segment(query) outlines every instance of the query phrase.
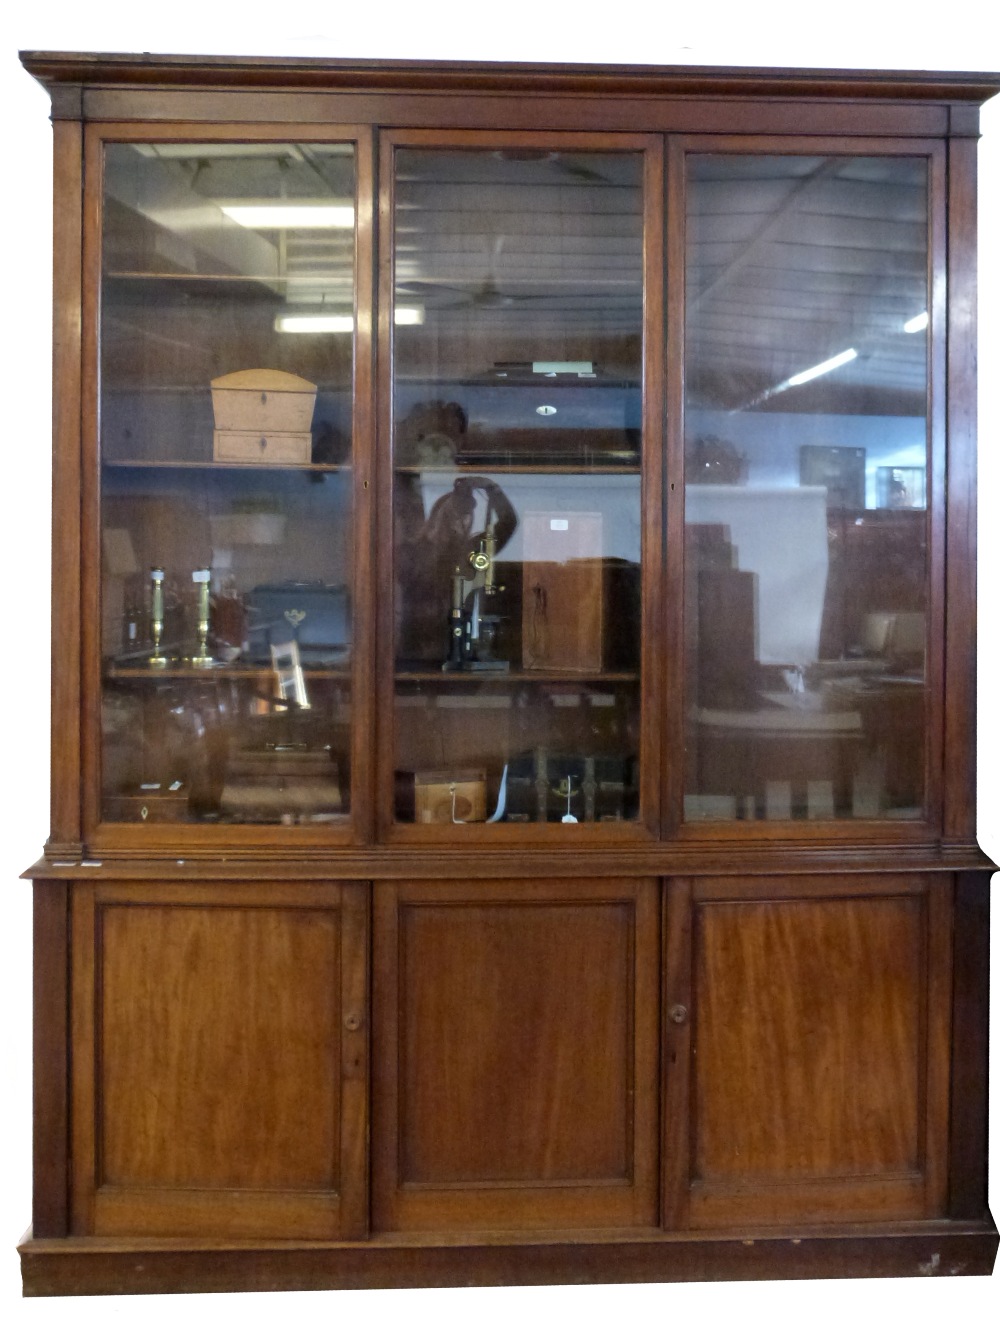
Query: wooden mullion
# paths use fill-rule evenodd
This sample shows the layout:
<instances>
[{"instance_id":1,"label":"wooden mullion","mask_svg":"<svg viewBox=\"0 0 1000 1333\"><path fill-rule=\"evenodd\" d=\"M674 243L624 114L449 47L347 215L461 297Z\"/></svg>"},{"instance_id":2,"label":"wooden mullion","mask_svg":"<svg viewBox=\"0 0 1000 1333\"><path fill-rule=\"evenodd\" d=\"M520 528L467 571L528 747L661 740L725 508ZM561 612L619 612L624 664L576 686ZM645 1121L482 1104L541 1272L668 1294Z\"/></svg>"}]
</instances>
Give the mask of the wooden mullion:
<instances>
[{"instance_id":1,"label":"wooden mullion","mask_svg":"<svg viewBox=\"0 0 1000 1333\"><path fill-rule=\"evenodd\" d=\"M654 836L660 831L662 818L660 794L664 759L662 716L666 708L664 654L660 649L666 618L663 593L664 543L663 501L665 465L663 445L664 432L665 366L664 333L666 294L662 237L664 225L664 169L662 141L654 141L644 153L644 287L642 472L641 516L642 520L641 576L640 791L640 817Z\"/></svg>"},{"instance_id":2,"label":"wooden mullion","mask_svg":"<svg viewBox=\"0 0 1000 1333\"><path fill-rule=\"evenodd\" d=\"M81 519L80 578L81 620L78 637L81 652L83 689L81 713L82 741L82 818L84 842L88 844L100 822L102 773L102 563L100 445L101 343L101 286L104 143L97 128L88 126L85 132L85 178L83 234L83 301L84 319L82 353L83 374L81 439L82 457L77 482Z\"/></svg>"},{"instance_id":3,"label":"wooden mullion","mask_svg":"<svg viewBox=\"0 0 1000 1333\"><path fill-rule=\"evenodd\" d=\"M948 337L947 354L947 504L946 599L944 703L944 791L943 832L946 841L972 840L975 830L976 731L975 724L976 658L975 650L976 598L976 336L977 271L975 257L976 230L975 141L962 138L948 142L948 214L949 240L947 270Z\"/></svg>"},{"instance_id":4,"label":"wooden mullion","mask_svg":"<svg viewBox=\"0 0 1000 1333\"><path fill-rule=\"evenodd\" d=\"M341 1109L340 1234L345 1239L363 1239L369 1232L369 1064L371 1024L369 990L369 908L370 886L362 883L344 883L341 887Z\"/></svg>"},{"instance_id":5,"label":"wooden mullion","mask_svg":"<svg viewBox=\"0 0 1000 1333\"><path fill-rule=\"evenodd\" d=\"M374 513L377 482L376 431L376 343L374 323L377 310L377 250L376 163L372 132L366 127L357 129L355 166L356 186L355 315L353 410L353 565L351 737L351 819L356 843L369 844L374 832L375 764L371 740L375 725L370 663L377 658L373 603L378 604Z\"/></svg>"},{"instance_id":6,"label":"wooden mullion","mask_svg":"<svg viewBox=\"0 0 1000 1333\"><path fill-rule=\"evenodd\" d=\"M61 120L54 122L53 292L55 301L53 331L53 513L57 516L52 533L52 643L51 738L52 785L48 850L52 856L79 855L82 850L80 782L81 746L81 682L78 649L81 627L80 590L80 542L81 396L83 389L81 366L81 331L84 323L83 272L83 131L79 121Z\"/></svg>"},{"instance_id":7,"label":"wooden mullion","mask_svg":"<svg viewBox=\"0 0 1000 1333\"><path fill-rule=\"evenodd\" d=\"M393 513L395 487L392 438L393 409L392 396L394 378L392 313L394 290L394 144L389 136L381 133L376 140L377 164L377 222L378 242L376 257L377 325L376 329L377 409L375 424L376 450L382 464L376 472L376 511L379 517L375 537L375 587L380 589L375 613L375 657L369 665L367 687L377 700L374 729L377 774L374 824L376 841L384 839L392 828L395 810L394 778L395 764L395 593L394 577L395 547Z\"/></svg>"},{"instance_id":8,"label":"wooden mullion","mask_svg":"<svg viewBox=\"0 0 1000 1333\"><path fill-rule=\"evenodd\" d=\"M684 547L685 531L684 494L684 380L686 242L686 143L675 137L669 141L666 171L665 259L666 267L666 395L664 492L661 513L665 530L664 553L665 557L663 629L663 668L664 713L661 731L664 760L662 792L661 827L664 838L675 835L681 823L685 782L685 606Z\"/></svg>"},{"instance_id":9,"label":"wooden mullion","mask_svg":"<svg viewBox=\"0 0 1000 1333\"><path fill-rule=\"evenodd\" d=\"M693 1123L692 1034L693 899L691 882L685 878L663 882L663 976L661 998L662 1062L661 1123L661 1226L668 1230L682 1230L688 1222L691 1167L691 1127Z\"/></svg>"}]
</instances>

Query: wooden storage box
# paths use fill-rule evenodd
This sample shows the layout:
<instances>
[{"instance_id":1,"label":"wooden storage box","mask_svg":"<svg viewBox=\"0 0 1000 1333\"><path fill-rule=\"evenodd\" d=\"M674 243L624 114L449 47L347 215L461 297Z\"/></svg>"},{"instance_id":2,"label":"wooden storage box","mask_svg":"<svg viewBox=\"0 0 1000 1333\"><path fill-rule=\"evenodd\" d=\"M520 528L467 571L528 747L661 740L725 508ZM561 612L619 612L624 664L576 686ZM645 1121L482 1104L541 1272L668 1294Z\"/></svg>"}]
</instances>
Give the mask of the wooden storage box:
<instances>
[{"instance_id":1,"label":"wooden storage box","mask_svg":"<svg viewBox=\"0 0 1000 1333\"><path fill-rule=\"evenodd\" d=\"M188 793L185 785L174 790L162 785L151 786L145 789L140 788L106 798L104 804L104 818L111 822L171 823L187 821L188 817Z\"/></svg>"},{"instance_id":2,"label":"wooden storage box","mask_svg":"<svg viewBox=\"0 0 1000 1333\"><path fill-rule=\"evenodd\" d=\"M486 818L486 786L485 773L480 770L461 770L453 772L419 772L414 775L414 817L417 824L442 824L483 822Z\"/></svg>"},{"instance_id":3,"label":"wooden storage box","mask_svg":"<svg viewBox=\"0 0 1000 1333\"><path fill-rule=\"evenodd\" d=\"M218 462L278 464L309 464L312 453L311 427L317 389L310 381L287 372L264 369L256 369L237 372L216 378L211 384L214 419L213 458Z\"/></svg>"},{"instance_id":4,"label":"wooden storage box","mask_svg":"<svg viewBox=\"0 0 1000 1333\"><path fill-rule=\"evenodd\" d=\"M600 671L602 664L603 593L601 558L603 551L603 515L598 512L566 512L528 512L523 521L522 666L529 670Z\"/></svg>"},{"instance_id":5,"label":"wooden storage box","mask_svg":"<svg viewBox=\"0 0 1000 1333\"><path fill-rule=\"evenodd\" d=\"M225 431L215 430L213 437L213 457L215 462L246 463L256 463L277 465L292 464L307 464L311 461L312 443L311 433L259 433L247 431Z\"/></svg>"}]
</instances>

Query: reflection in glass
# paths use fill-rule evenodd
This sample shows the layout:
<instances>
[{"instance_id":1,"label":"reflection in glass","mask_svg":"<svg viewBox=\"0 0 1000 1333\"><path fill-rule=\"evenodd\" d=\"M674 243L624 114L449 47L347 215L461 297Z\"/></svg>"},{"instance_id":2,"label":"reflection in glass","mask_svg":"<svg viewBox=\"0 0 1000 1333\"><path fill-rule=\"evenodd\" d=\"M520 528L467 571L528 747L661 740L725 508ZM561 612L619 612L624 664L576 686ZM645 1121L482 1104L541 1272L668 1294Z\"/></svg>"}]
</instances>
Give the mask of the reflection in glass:
<instances>
[{"instance_id":1,"label":"reflection in glass","mask_svg":"<svg viewBox=\"0 0 1000 1333\"><path fill-rule=\"evenodd\" d=\"M638 809L639 607L642 317L642 180L640 155L522 150L468 151L401 149L396 154L393 402L396 818L419 823L597 823L634 819Z\"/></svg>"},{"instance_id":2,"label":"reflection in glass","mask_svg":"<svg viewBox=\"0 0 1000 1333\"><path fill-rule=\"evenodd\" d=\"M102 807L104 819L129 822L338 823L350 812L349 773L352 539L350 475L354 284L354 160L351 146L294 144L124 143L107 146L104 179L100 445L101 449L103 730Z\"/></svg>"},{"instance_id":3,"label":"reflection in glass","mask_svg":"<svg viewBox=\"0 0 1000 1333\"><path fill-rule=\"evenodd\" d=\"M686 820L918 818L923 810L926 713L928 189L926 159L696 155L688 160L685 394L686 483Z\"/></svg>"}]
</instances>

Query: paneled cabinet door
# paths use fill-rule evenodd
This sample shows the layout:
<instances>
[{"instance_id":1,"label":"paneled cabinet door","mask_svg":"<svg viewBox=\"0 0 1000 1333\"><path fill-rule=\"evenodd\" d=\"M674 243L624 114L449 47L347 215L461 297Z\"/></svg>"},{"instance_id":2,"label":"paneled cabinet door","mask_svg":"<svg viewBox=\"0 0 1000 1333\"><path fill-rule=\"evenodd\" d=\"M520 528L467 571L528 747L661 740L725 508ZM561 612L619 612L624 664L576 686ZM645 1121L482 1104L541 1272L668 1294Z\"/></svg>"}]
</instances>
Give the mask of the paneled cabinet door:
<instances>
[{"instance_id":1,"label":"paneled cabinet door","mask_svg":"<svg viewBox=\"0 0 1000 1333\"><path fill-rule=\"evenodd\" d=\"M386 1230L471 1230L655 1225L657 1217L657 978L659 963L658 890L653 880L422 882L376 885L374 922L373 1227Z\"/></svg>"},{"instance_id":2,"label":"paneled cabinet door","mask_svg":"<svg viewBox=\"0 0 1000 1333\"><path fill-rule=\"evenodd\" d=\"M366 970L367 888L361 884L204 883L75 885L72 901L73 1144L72 1229L77 1234L322 1238L363 1236L366 1223L365 1131L367 1072Z\"/></svg>"},{"instance_id":3,"label":"paneled cabinet door","mask_svg":"<svg viewBox=\"0 0 1000 1333\"><path fill-rule=\"evenodd\" d=\"M665 1117L666 1224L692 1227L940 1216L944 1211L948 1114L951 941L950 877L837 875L798 877L720 878L671 882L667 895L665 1019L666 1112Z\"/></svg>"}]
</instances>

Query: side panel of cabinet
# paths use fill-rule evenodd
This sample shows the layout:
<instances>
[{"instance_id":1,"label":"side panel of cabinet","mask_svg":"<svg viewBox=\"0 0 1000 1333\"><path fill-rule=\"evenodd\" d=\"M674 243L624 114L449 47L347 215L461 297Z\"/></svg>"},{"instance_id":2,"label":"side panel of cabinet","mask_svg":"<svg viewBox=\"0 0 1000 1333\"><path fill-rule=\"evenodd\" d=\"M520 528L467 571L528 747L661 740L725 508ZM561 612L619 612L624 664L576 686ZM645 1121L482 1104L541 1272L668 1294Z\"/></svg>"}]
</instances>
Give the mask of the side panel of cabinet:
<instances>
[{"instance_id":1,"label":"side panel of cabinet","mask_svg":"<svg viewBox=\"0 0 1000 1333\"><path fill-rule=\"evenodd\" d=\"M713 1226L937 1216L944 1213L948 1130L951 943L950 877L848 876L703 880L670 884L667 905L666 1162L665 1215L674 1225Z\"/></svg>"},{"instance_id":2,"label":"side panel of cabinet","mask_svg":"<svg viewBox=\"0 0 1000 1333\"><path fill-rule=\"evenodd\" d=\"M79 1234L319 1238L363 1235L366 1227L367 975L367 889L360 884L133 884L77 885L72 900L73 1147L72 1229Z\"/></svg>"},{"instance_id":3,"label":"side panel of cabinet","mask_svg":"<svg viewBox=\"0 0 1000 1333\"><path fill-rule=\"evenodd\" d=\"M373 1149L373 1226L386 1230L476 1230L542 1227L650 1226L657 1221L657 976L660 962L657 883L650 880L585 881L380 884L375 891Z\"/></svg>"}]
</instances>

